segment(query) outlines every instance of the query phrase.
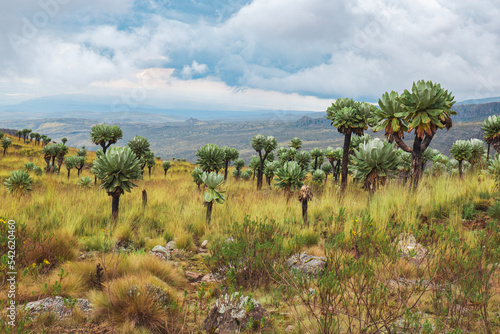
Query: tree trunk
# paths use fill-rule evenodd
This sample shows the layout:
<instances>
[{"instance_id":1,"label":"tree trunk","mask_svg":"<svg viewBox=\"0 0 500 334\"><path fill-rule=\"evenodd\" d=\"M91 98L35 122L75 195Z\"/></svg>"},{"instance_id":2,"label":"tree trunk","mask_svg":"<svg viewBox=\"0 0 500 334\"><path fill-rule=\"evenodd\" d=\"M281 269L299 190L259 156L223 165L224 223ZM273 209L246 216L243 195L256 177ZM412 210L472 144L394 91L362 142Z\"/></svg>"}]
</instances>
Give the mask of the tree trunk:
<instances>
[{"instance_id":1,"label":"tree trunk","mask_svg":"<svg viewBox=\"0 0 500 334\"><path fill-rule=\"evenodd\" d=\"M343 151L342 167L341 174L341 184L340 191L341 195L343 195L346 189L347 185L348 169L349 155L349 150L351 139L352 134L350 128L345 135Z\"/></svg>"},{"instance_id":2,"label":"tree trunk","mask_svg":"<svg viewBox=\"0 0 500 334\"><path fill-rule=\"evenodd\" d=\"M318 157L316 157L315 160L314 166L314 170L318 169L317 168L317 165Z\"/></svg>"},{"instance_id":3,"label":"tree trunk","mask_svg":"<svg viewBox=\"0 0 500 334\"><path fill-rule=\"evenodd\" d=\"M165 168L164 173L165 178L166 177L167 171Z\"/></svg>"},{"instance_id":4,"label":"tree trunk","mask_svg":"<svg viewBox=\"0 0 500 334\"><path fill-rule=\"evenodd\" d=\"M420 138L416 136L414 140L412 155L412 162L411 187L414 192L416 191L419 181L421 173L421 168L422 152L421 148L422 138Z\"/></svg>"},{"instance_id":5,"label":"tree trunk","mask_svg":"<svg viewBox=\"0 0 500 334\"><path fill-rule=\"evenodd\" d=\"M112 197L112 216L113 220L116 220L118 218L119 210L119 201L120 195L115 195L113 196Z\"/></svg>"},{"instance_id":6,"label":"tree trunk","mask_svg":"<svg viewBox=\"0 0 500 334\"><path fill-rule=\"evenodd\" d=\"M64 156L60 157L62 156L58 156L58 174L60 173L61 167L63 163L64 159Z\"/></svg>"},{"instance_id":7,"label":"tree trunk","mask_svg":"<svg viewBox=\"0 0 500 334\"><path fill-rule=\"evenodd\" d=\"M152 168L148 166L149 178L151 178L151 170Z\"/></svg>"},{"instance_id":8,"label":"tree trunk","mask_svg":"<svg viewBox=\"0 0 500 334\"><path fill-rule=\"evenodd\" d=\"M304 223L308 228L309 226L307 213L308 207L308 200L306 199L304 200L302 200L302 215Z\"/></svg>"},{"instance_id":9,"label":"tree trunk","mask_svg":"<svg viewBox=\"0 0 500 334\"><path fill-rule=\"evenodd\" d=\"M70 176L70 169L68 169L67 179L69 180Z\"/></svg>"},{"instance_id":10,"label":"tree trunk","mask_svg":"<svg viewBox=\"0 0 500 334\"><path fill-rule=\"evenodd\" d=\"M6 148L4 148L3 153L4 157L6 153Z\"/></svg>"},{"instance_id":11,"label":"tree trunk","mask_svg":"<svg viewBox=\"0 0 500 334\"><path fill-rule=\"evenodd\" d=\"M262 160L260 167L257 172L257 190L260 190L262 188L263 178L263 172L264 164Z\"/></svg>"},{"instance_id":12,"label":"tree trunk","mask_svg":"<svg viewBox=\"0 0 500 334\"><path fill-rule=\"evenodd\" d=\"M207 210L206 215L206 220L207 224L210 224L211 220L211 216L213 207L213 201L206 203Z\"/></svg>"},{"instance_id":13,"label":"tree trunk","mask_svg":"<svg viewBox=\"0 0 500 334\"><path fill-rule=\"evenodd\" d=\"M460 163L458 165L459 169L459 177L462 178L463 176L463 160L459 160L458 162Z\"/></svg>"},{"instance_id":14,"label":"tree trunk","mask_svg":"<svg viewBox=\"0 0 500 334\"><path fill-rule=\"evenodd\" d=\"M268 186L271 186L271 177L267 177L266 175L266 178Z\"/></svg>"},{"instance_id":15,"label":"tree trunk","mask_svg":"<svg viewBox=\"0 0 500 334\"><path fill-rule=\"evenodd\" d=\"M97 185L97 177L95 174L95 178L94 185Z\"/></svg>"},{"instance_id":16,"label":"tree trunk","mask_svg":"<svg viewBox=\"0 0 500 334\"><path fill-rule=\"evenodd\" d=\"M487 146L487 163L490 159L490 149L491 143L488 143Z\"/></svg>"},{"instance_id":17,"label":"tree trunk","mask_svg":"<svg viewBox=\"0 0 500 334\"><path fill-rule=\"evenodd\" d=\"M226 181L227 180L228 172L229 161L225 162L225 166L224 181Z\"/></svg>"},{"instance_id":18,"label":"tree trunk","mask_svg":"<svg viewBox=\"0 0 500 334\"><path fill-rule=\"evenodd\" d=\"M334 164L334 162L333 158L329 158L329 161L332 167L332 177L335 177L336 172Z\"/></svg>"},{"instance_id":19,"label":"tree trunk","mask_svg":"<svg viewBox=\"0 0 500 334\"><path fill-rule=\"evenodd\" d=\"M147 205L147 191L144 189L142 192L142 203L143 207L146 207Z\"/></svg>"},{"instance_id":20,"label":"tree trunk","mask_svg":"<svg viewBox=\"0 0 500 334\"><path fill-rule=\"evenodd\" d=\"M55 172L54 171L55 163L56 156L52 157L52 162L51 173Z\"/></svg>"},{"instance_id":21,"label":"tree trunk","mask_svg":"<svg viewBox=\"0 0 500 334\"><path fill-rule=\"evenodd\" d=\"M44 159L47 165L46 170L47 174L50 170L50 157L46 158L48 157L44 157Z\"/></svg>"}]
</instances>

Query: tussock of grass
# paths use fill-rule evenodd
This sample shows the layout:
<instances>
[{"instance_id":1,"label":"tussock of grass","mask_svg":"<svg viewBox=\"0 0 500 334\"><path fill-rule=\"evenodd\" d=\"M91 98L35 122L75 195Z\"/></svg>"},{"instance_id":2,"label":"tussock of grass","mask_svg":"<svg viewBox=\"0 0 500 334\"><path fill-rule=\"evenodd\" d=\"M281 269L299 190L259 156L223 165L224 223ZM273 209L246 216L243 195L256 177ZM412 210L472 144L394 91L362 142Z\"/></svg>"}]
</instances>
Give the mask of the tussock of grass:
<instances>
[{"instance_id":1,"label":"tussock of grass","mask_svg":"<svg viewBox=\"0 0 500 334\"><path fill-rule=\"evenodd\" d=\"M142 275L137 277L126 277L115 280L107 286L105 291L93 291L89 294L89 298L94 307L93 314L94 319L108 322L112 325L124 326L126 330L137 329L144 328L154 333L170 332L174 328L166 328L171 318L179 316L177 315L178 298L173 290L164 282L153 276L149 275Z\"/></svg>"}]
</instances>

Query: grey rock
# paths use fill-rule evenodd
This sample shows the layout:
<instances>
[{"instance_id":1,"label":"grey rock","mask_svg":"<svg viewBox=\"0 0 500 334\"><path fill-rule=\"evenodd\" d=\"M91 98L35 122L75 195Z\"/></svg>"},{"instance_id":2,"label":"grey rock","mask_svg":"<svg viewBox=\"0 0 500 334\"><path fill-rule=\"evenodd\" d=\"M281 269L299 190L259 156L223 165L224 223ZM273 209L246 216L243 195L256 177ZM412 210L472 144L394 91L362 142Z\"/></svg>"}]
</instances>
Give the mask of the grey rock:
<instances>
[{"instance_id":1,"label":"grey rock","mask_svg":"<svg viewBox=\"0 0 500 334\"><path fill-rule=\"evenodd\" d=\"M153 255L159 258L164 261L167 260L168 260L171 258L171 254L169 250L166 248L160 245L156 245L149 253L149 254Z\"/></svg>"},{"instance_id":2,"label":"grey rock","mask_svg":"<svg viewBox=\"0 0 500 334\"><path fill-rule=\"evenodd\" d=\"M236 292L231 295L226 294L220 297L210 311L207 318L203 321L203 329L213 334L218 329L220 334L239 332L239 330L248 326L260 326L262 319L268 317L268 313L256 300L252 299L248 296L243 296ZM254 323L249 323L251 318Z\"/></svg>"},{"instance_id":3,"label":"grey rock","mask_svg":"<svg viewBox=\"0 0 500 334\"><path fill-rule=\"evenodd\" d=\"M35 315L41 312L53 312L57 314L61 318L72 315L72 309L66 306L64 302L65 298L58 296L55 297L48 297L44 299L32 302L30 302L23 306L24 305L18 306L30 311L28 312L32 315ZM86 313L90 312L92 309L90 302L86 299L80 299L80 298L76 300L74 307L77 307Z\"/></svg>"},{"instance_id":4,"label":"grey rock","mask_svg":"<svg viewBox=\"0 0 500 334\"><path fill-rule=\"evenodd\" d=\"M326 257L318 257L309 255L305 253L300 253L294 255L290 257L287 261L288 266L293 270L298 270L305 274L314 275L321 275L326 265Z\"/></svg>"},{"instance_id":5,"label":"grey rock","mask_svg":"<svg viewBox=\"0 0 500 334\"><path fill-rule=\"evenodd\" d=\"M175 242L176 241L171 241L167 243L165 247L167 250L172 251L170 250L174 250L176 249Z\"/></svg>"},{"instance_id":6,"label":"grey rock","mask_svg":"<svg viewBox=\"0 0 500 334\"><path fill-rule=\"evenodd\" d=\"M202 248L206 248L208 244L208 240L204 240L201 245L200 247Z\"/></svg>"}]
</instances>

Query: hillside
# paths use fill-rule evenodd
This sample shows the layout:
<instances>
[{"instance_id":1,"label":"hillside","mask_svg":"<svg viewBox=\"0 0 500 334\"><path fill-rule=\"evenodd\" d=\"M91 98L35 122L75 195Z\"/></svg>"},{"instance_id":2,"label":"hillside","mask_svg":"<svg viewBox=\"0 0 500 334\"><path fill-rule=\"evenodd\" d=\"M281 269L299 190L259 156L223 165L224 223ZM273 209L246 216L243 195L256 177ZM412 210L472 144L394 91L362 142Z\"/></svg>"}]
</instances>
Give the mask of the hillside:
<instances>
[{"instance_id":1,"label":"hillside","mask_svg":"<svg viewBox=\"0 0 500 334\"><path fill-rule=\"evenodd\" d=\"M423 326L439 332L447 328L484 332L500 330L495 315L498 311L500 286L497 265L500 261L500 232L498 224L498 193L490 176L477 170L460 180L455 176L424 177L416 193L408 192L408 186L392 179L372 197L356 182L350 184L345 197L339 197L338 186L330 177L325 184L313 185L309 175L304 182L312 187L313 197L309 204L309 223L305 226L296 192L290 200L273 185L256 192L254 181L235 180L231 175L221 188L226 191L224 204L215 204L210 225L205 222L206 209L201 192L191 179L192 164L175 161L165 177L158 162L151 175L136 181L138 187L121 196L119 218L114 222L111 217L111 197L97 186L79 187L77 173L31 175L34 189L20 199L0 188L0 235L7 236L7 220L16 221L17 279L16 301L20 304L59 296L67 305L79 298L72 311L61 320L49 310L31 318L19 310L18 326L30 333L58 333L79 331L97 333L148 333L161 332L190 333L208 331L215 322L211 316L216 299L228 292L238 291L254 299L239 312L252 315L254 322L247 326L266 333L303 333L306 327L317 333L326 319L357 333L361 330L357 319L361 318L368 332L377 332L376 327L395 328L407 333ZM26 161L45 166L40 147L12 138L14 144L0 160L0 181L4 182L11 171L23 168ZM319 267L324 279L318 280L314 276L299 276L288 268L301 251L311 256L304 264ZM0 300L6 297L7 266L2 259ZM368 313L377 310L382 323L373 320ZM0 332L6 331L5 318L0 318ZM86 167L81 175L94 177ZM7 253L7 243L0 245L3 254ZM147 205L143 201L143 191L147 191ZM454 312L460 312L460 318L449 317ZM76 154L76 148L70 148L70 155ZM485 322L483 307L490 322Z\"/></svg>"},{"instance_id":2,"label":"hillside","mask_svg":"<svg viewBox=\"0 0 500 334\"><path fill-rule=\"evenodd\" d=\"M192 162L196 161L195 153L198 148L207 143L214 143L221 146L225 145L237 148L247 163L255 152L249 148L250 139L256 134L271 135L276 137L280 146L287 146L292 138L297 137L302 139L304 148L309 150L313 148L340 147L343 141L343 136L324 117L315 117L305 116L298 120L290 121L277 118L273 120L217 121L202 121L191 119L184 122L166 123L144 123L116 121L106 123L119 125L122 129L124 134L123 140L119 141L117 145L124 145L135 135L146 137L150 141L152 151L164 158L183 158ZM45 134L57 141L64 137L68 137L68 144L77 147L85 146L88 150L95 150L99 148L90 142L89 133L92 126L100 122L95 120L68 118L51 119L2 121L2 127L13 129L31 128L35 132ZM462 138L482 138L481 122L484 118L478 116L470 117L480 121L456 122L450 131L439 131L431 143L431 147L437 149L447 155L454 140ZM368 131L369 134L378 137L384 136L382 132L375 133Z\"/></svg>"}]
</instances>

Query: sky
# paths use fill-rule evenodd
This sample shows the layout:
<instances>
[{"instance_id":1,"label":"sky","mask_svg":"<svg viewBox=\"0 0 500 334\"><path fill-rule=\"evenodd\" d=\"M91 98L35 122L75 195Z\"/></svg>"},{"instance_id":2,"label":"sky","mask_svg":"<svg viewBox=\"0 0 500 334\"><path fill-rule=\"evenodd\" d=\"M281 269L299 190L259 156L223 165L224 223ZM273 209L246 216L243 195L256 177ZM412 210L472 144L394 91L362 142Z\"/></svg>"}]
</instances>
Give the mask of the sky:
<instances>
[{"instance_id":1,"label":"sky","mask_svg":"<svg viewBox=\"0 0 500 334\"><path fill-rule=\"evenodd\" d=\"M381 0L136 0L5 0L0 2L0 105L16 104L29 99L56 95L73 94L132 108L142 105L201 110L287 110L324 111L336 97L347 97L375 103L385 91L411 89L412 82L422 79L435 81L454 93L457 101L500 96L500 6L496 0L425 0L403 1Z\"/></svg>"}]
</instances>

